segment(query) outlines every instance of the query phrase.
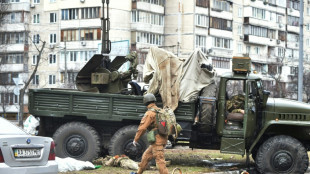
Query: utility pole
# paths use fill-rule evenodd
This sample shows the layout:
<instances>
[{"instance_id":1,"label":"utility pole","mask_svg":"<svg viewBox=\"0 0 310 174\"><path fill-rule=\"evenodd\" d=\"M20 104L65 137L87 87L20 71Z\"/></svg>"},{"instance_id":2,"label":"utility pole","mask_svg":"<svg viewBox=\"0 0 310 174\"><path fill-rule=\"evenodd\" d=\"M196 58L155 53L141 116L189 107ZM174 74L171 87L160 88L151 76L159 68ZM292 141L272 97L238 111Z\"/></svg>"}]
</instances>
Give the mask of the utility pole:
<instances>
[{"instance_id":1,"label":"utility pole","mask_svg":"<svg viewBox=\"0 0 310 174\"><path fill-rule=\"evenodd\" d=\"M68 77L67 68L67 59L66 44L66 37L63 39L65 40L64 43L64 47L65 61L64 59L65 63L65 67L64 78L64 84L66 88L67 86L67 75Z\"/></svg>"},{"instance_id":2,"label":"utility pole","mask_svg":"<svg viewBox=\"0 0 310 174\"><path fill-rule=\"evenodd\" d=\"M299 60L298 77L298 101L302 101L303 97L303 17L304 5L303 0L300 0L300 14L299 25L300 29L299 38Z\"/></svg>"}]
</instances>

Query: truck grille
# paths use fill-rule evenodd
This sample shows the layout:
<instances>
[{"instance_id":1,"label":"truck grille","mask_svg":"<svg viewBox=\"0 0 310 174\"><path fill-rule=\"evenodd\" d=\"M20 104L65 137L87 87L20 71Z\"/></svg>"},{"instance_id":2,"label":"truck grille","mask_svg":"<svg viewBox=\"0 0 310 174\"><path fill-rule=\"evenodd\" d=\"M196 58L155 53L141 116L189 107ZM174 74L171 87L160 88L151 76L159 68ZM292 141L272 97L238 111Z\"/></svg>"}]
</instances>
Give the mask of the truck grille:
<instances>
[{"instance_id":1,"label":"truck grille","mask_svg":"<svg viewBox=\"0 0 310 174\"><path fill-rule=\"evenodd\" d=\"M292 120L303 121L307 120L307 116L306 115L298 114L279 114L278 117L279 120Z\"/></svg>"}]
</instances>

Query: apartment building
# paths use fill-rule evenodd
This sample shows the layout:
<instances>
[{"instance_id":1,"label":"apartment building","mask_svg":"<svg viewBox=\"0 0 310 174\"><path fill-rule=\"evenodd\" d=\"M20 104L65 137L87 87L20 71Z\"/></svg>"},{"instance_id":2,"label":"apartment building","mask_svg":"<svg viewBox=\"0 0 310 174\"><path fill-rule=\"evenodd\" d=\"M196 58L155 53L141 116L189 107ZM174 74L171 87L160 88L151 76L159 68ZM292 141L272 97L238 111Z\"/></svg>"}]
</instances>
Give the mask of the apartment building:
<instances>
[{"instance_id":1,"label":"apartment building","mask_svg":"<svg viewBox=\"0 0 310 174\"><path fill-rule=\"evenodd\" d=\"M29 43L28 37L29 31L30 7L30 0L8 0L1 3L1 13L7 14L1 19L0 34L0 57L1 61L0 68L0 101L1 105L0 110L1 116L15 116L18 111L19 107L18 103L19 99L18 89L14 89L23 86L21 85L17 85L23 83L26 79L28 74L28 70L27 63L28 65Z\"/></svg>"},{"instance_id":2,"label":"apartment building","mask_svg":"<svg viewBox=\"0 0 310 174\"><path fill-rule=\"evenodd\" d=\"M35 46L42 46L42 41L46 42L44 54L40 62L39 68L34 80L33 79L31 88L39 87L56 88L54 87L67 88L75 88L75 79L78 72L94 54L101 53L101 41L102 33L101 29L102 5L102 1L98 0L89 1L81 0L72 1L68 0L61 1L51 0L34 0L31 5L32 24L30 28L33 39L31 46L32 54L30 55L31 61L29 61L30 68L34 67L38 53ZM109 5L110 9L109 13L110 19L110 37L111 41L130 40L130 18L131 12L130 5L130 1L120 3L120 1L111 1Z\"/></svg>"},{"instance_id":3,"label":"apartment building","mask_svg":"<svg viewBox=\"0 0 310 174\"><path fill-rule=\"evenodd\" d=\"M109 3L110 35L113 54L125 54L132 50L137 51L139 56L138 74L138 82L142 82L142 69L149 47L156 46L166 49L181 57L187 57L194 49L199 48L210 58L219 75L231 70L231 60L233 56L250 56L252 60L252 69L263 76L264 82L267 89L275 86L276 82L293 93L297 90L297 66L299 43L299 1L291 0L195 0L191 1L179 0L114 0ZM38 70L29 88L75 88L75 78L78 72L93 55L101 52L101 31L102 1L98 0L10 0L9 16L7 14L5 24L0 27L1 47L1 85L1 102L3 106L8 106L6 110L10 112L17 112L15 104L19 98L12 92L15 86L13 78L20 77L25 80L33 71L37 63L40 48L45 44ZM310 57L310 1L306 0L304 4L304 65L309 67ZM291 97L296 98L293 94Z\"/></svg>"},{"instance_id":4,"label":"apartment building","mask_svg":"<svg viewBox=\"0 0 310 174\"><path fill-rule=\"evenodd\" d=\"M297 83L299 48L299 1L293 0L236 0L232 1L212 0L202 0L188 1L176 0L174 1L166 1L165 14L165 22L170 25L165 25L165 47L169 48L175 46L180 45L180 55L186 55L195 48L199 48L210 58L219 75L231 69L231 58L234 56L249 56L252 60L252 69L262 76L266 86L269 90L277 84L290 93L287 97L296 98ZM305 1L304 24L304 53L305 51L304 61L307 62L309 55L309 10L309 1ZM177 52L172 49L171 51Z\"/></svg>"}]
</instances>

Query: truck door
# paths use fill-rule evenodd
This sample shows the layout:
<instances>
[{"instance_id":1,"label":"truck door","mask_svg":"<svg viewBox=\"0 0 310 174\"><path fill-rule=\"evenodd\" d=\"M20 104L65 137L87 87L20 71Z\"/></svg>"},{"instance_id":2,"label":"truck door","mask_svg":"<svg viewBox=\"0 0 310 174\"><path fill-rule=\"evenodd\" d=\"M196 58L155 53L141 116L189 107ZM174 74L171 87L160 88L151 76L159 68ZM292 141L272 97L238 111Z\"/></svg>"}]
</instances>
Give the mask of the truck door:
<instances>
[{"instance_id":1,"label":"truck door","mask_svg":"<svg viewBox=\"0 0 310 174\"><path fill-rule=\"evenodd\" d=\"M246 139L254 135L255 130L256 126L257 105L257 100L259 100L257 84L258 83L254 80L248 80L246 86L246 93L247 95L245 97L245 113L246 113L244 117L244 138Z\"/></svg>"},{"instance_id":2,"label":"truck door","mask_svg":"<svg viewBox=\"0 0 310 174\"><path fill-rule=\"evenodd\" d=\"M223 121L224 122L221 140L221 145L220 149L222 153L227 153L245 155L245 129L244 124L247 113L244 109L245 105L243 105L247 102L246 93L246 80L228 80L225 85L226 87L226 94L221 94L226 96L225 97L221 97L223 105L226 105L218 108L223 110L222 111L225 118Z\"/></svg>"}]
</instances>

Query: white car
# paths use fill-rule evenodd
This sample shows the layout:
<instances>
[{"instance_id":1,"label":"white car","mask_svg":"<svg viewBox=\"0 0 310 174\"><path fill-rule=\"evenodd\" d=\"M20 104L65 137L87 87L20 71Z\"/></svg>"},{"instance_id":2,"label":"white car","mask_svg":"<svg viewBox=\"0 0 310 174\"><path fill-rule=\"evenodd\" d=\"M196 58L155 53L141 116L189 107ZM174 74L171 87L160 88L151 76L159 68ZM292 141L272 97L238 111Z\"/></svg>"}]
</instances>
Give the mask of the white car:
<instances>
[{"instance_id":1,"label":"white car","mask_svg":"<svg viewBox=\"0 0 310 174\"><path fill-rule=\"evenodd\" d=\"M58 170L58 166L55 160L55 145L53 139L48 137L32 136L26 133L21 129L4 118L0 117L0 174L57 174Z\"/></svg>"}]
</instances>

